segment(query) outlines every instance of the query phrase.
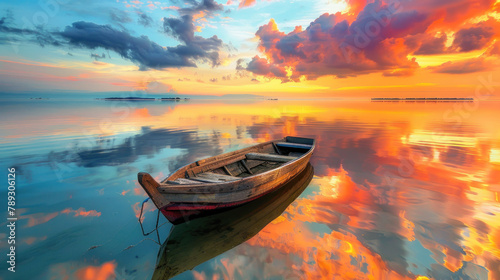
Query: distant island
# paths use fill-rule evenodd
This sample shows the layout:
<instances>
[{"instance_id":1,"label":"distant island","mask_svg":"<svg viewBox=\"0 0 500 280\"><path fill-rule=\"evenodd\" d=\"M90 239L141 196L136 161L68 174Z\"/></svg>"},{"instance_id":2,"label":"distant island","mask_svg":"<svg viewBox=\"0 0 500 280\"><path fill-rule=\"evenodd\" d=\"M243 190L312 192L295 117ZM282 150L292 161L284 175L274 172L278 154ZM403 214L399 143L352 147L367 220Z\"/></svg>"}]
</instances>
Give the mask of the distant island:
<instances>
[{"instance_id":1,"label":"distant island","mask_svg":"<svg viewBox=\"0 0 500 280\"><path fill-rule=\"evenodd\" d=\"M190 98L170 97L163 98L143 97L109 97L107 98L97 98L98 100L113 101L157 101L155 100L164 101L174 101L189 100Z\"/></svg>"},{"instance_id":2,"label":"distant island","mask_svg":"<svg viewBox=\"0 0 500 280\"><path fill-rule=\"evenodd\" d=\"M170 97L166 98L160 98L160 100L165 101L177 101L184 100L188 100L191 98L187 98L173 97Z\"/></svg>"},{"instance_id":3,"label":"distant island","mask_svg":"<svg viewBox=\"0 0 500 280\"><path fill-rule=\"evenodd\" d=\"M444 98L432 97L430 98L371 98L371 101L395 101L416 102L425 102L429 101L434 102L451 102L449 101L458 102L456 101L463 102L470 102L474 101L474 98Z\"/></svg>"}]
</instances>

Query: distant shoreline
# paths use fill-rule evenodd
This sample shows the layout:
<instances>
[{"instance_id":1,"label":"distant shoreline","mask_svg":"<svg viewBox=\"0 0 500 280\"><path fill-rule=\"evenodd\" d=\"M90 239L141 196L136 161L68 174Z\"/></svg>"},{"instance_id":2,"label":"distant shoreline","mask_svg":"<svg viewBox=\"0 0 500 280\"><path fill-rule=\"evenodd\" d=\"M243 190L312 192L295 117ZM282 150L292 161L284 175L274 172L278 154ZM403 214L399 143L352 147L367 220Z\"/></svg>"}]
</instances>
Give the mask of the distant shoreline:
<instances>
[{"instance_id":1,"label":"distant shoreline","mask_svg":"<svg viewBox=\"0 0 500 280\"><path fill-rule=\"evenodd\" d=\"M434 97L430 98L371 98L372 101L474 101L474 98L441 98Z\"/></svg>"},{"instance_id":2,"label":"distant shoreline","mask_svg":"<svg viewBox=\"0 0 500 280\"><path fill-rule=\"evenodd\" d=\"M191 99L189 98L172 97L162 98L158 98L140 97L110 97L106 98L96 98L97 100L114 101L162 101L183 101Z\"/></svg>"}]
</instances>

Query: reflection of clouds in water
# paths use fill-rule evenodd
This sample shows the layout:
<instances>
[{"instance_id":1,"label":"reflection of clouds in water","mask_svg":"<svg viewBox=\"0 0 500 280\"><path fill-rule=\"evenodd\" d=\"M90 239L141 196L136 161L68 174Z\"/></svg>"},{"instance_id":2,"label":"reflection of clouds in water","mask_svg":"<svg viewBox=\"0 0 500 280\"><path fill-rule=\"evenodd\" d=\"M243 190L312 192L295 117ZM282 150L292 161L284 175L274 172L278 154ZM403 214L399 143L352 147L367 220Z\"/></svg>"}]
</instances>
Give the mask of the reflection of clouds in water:
<instances>
[{"instance_id":1,"label":"reflection of clouds in water","mask_svg":"<svg viewBox=\"0 0 500 280\"><path fill-rule=\"evenodd\" d=\"M369 126L343 120L336 120L330 123L307 120L301 123L295 122L293 128L299 135L316 136L318 149L312 160L313 164L322 167L316 172L322 179L319 193L315 196L299 199L296 207L290 208L287 217L292 217L290 228L300 228L304 231L314 231L315 223L328 225L332 232L349 232L359 241L357 250L367 249L382 258L385 266L402 278L424 275L438 279L486 279L490 269L492 275L497 275L495 265L500 254L494 257L485 252L471 250L464 242L470 241L469 231L477 231L482 240L494 239L494 235L486 223L474 216L477 202L467 197L472 182L464 175L467 169L472 173L484 173L483 167L487 167L484 156L478 157L484 149L488 150L493 143L472 141L470 137L462 137L463 132L455 129L444 136L427 138L404 138L406 125L398 123L399 130L390 129L391 124L385 124ZM271 233L266 236L261 232L261 244L251 244L273 248L278 245L275 240L281 240L289 246L305 246L301 250L316 249L315 270L323 270L322 260L317 258L324 251L331 253L332 248L326 246L314 247L314 240L306 233L297 236L302 242L287 240L283 237L292 233L282 229L267 229ZM294 122L294 118L284 117L256 124L248 129L253 138L270 131L276 131L286 123ZM388 172L399 179L390 185L382 178ZM348 269L349 273L363 272L368 276L368 266ZM494 251L499 249L499 244L479 245ZM487 173L491 178L499 171L489 166ZM332 195L331 183L334 177L335 195ZM298 221L312 222L312 226L305 226ZM407 169L401 168L401 162L407 162ZM350 265L333 256L339 262L346 266ZM301 256L306 263L310 257ZM466 131L476 131L467 126ZM497 232L500 225L495 223ZM475 175L483 179L487 176Z\"/></svg>"},{"instance_id":2,"label":"reflection of clouds in water","mask_svg":"<svg viewBox=\"0 0 500 280\"><path fill-rule=\"evenodd\" d=\"M50 155L51 160L61 162L67 161L74 162L83 167L116 166L134 162L141 156L152 156L159 153L162 149L169 148L187 150L182 156L182 163L186 164L191 159L203 156L217 154L222 152L219 143L222 137L221 133L216 131L206 136L201 136L197 131L191 130L157 129L152 129L148 127L143 127L140 134L125 138L121 144L108 145L110 147L102 148L97 142L94 147L74 153L74 155L72 150L57 152L52 152ZM181 158L177 157L173 162L179 162ZM120 171L127 167L120 166Z\"/></svg>"},{"instance_id":3,"label":"reflection of clouds in water","mask_svg":"<svg viewBox=\"0 0 500 280\"><path fill-rule=\"evenodd\" d=\"M476 161L474 153L475 152L471 149L463 147L459 147L449 146L445 151L440 153L440 158L441 162L446 163L453 165L463 166L469 163L474 162Z\"/></svg>"},{"instance_id":4,"label":"reflection of clouds in water","mask_svg":"<svg viewBox=\"0 0 500 280\"><path fill-rule=\"evenodd\" d=\"M21 181L33 178L41 192L30 193L30 214L39 213L41 206L46 213L33 215L32 223L38 225L22 229L31 237L39 237L30 246L41 256L24 263L42 271L48 263L61 262L81 258L73 252L86 252L90 246L104 244L96 241L102 236L116 243L112 249L105 245L87 253L88 259L100 259L90 265L97 268L115 259L118 271L125 267L137 270L137 276L151 273L157 249L143 248L147 242L110 258L112 252L120 252L138 238L132 234L136 220L132 206L144 199L142 190L134 182L137 170L148 170L161 179L172 170L199 159L291 133L317 139L317 148L312 160L317 175L308 189L285 212L250 241L196 268L196 272L186 272L183 278L205 278L232 276L243 278L264 278L389 279L438 279L500 279L500 198L500 176L498 132L493 120L491 107L477 112L483 119L458 126L450 126L439 122L443 114L436 105L424 105L402 113L387 104L368 104L374 110L365 112L360 102L342 111L334 104L309 106L322 109L303 113L297 105L288 111L287 105L209 104L190 102L167 109L164 104L145 105L130 119L117 121L115 134L100 136L87 141L72 134L76 128L80 133L83 128L75 122L59 124L62 128L71 127L70 131L40 142L35 137L29 149L19 148L24 154L10 151ZM52 162L69 167L69 174L59 183L47 164L47 157ZM59 214L65 209L77 209L81 207L103 213L98 217L74 217L75 213ZM76 224L88 223L79 233L64 235L66 228L52 228L68 224L68 218ZM41 128L19 125L24 130L39 133L55 130L46 121L35 124ZM62 257L43 262L50 254L40 250L50 248ZM86 118L87 108L77 120L79 124L86 120L95 128L95 120ZM57 114L70 116L74 113L53 109ZM107 109L96 116L104 118L109 113ZM140 266L149 261L151 270ZM135 259L154 251L148 258ZM56 244L58 238L63 239L61 247ZM77 269L85 266L78 260ZM30 221L24 218L21 227Z\"/></svg>"},{"instance_id":5,"label":"reflection of clouds in water","mask_svg":"<svg viewBox=\"0 0 500 280\"><path fill-rule=\"evenodd\" d=\"M290 117L284 117L265 123L258 123L248 128L248 132L254 139L268 131L272 131L277 132L270 138L278 138L285 135L280 128L286 123L293 123L297 135L316 138L318 149L312 160L315 166L320 165L328 166L330 168L338 168L342 165L345 170L347 170L353 180L361 185L365 185L365 182L380 183L380 176L373 174L380 165L378 161L379 159L376 153L380 140L377 136L389 134L382 126L369 132L361 123L344 120L336 120L330 123L320 121L310 118L304 120L300 123L297 123L298 119ZM318 175L324 175L324 171L319 168L317 172Z\"/></svg>"},{"instance_id":6,"label":"reflection of clouds in water","mask_svg":"<svg viewBox=\"0 0 500 280\"><path fill-rule=\"evenodd\" d=\"M162 129L151 129L147 127L143 127L141 133L124 139L123 143L106 149L97 148L92 148L86 151L78 152L76 160L78 164L87 167L91 167L111 165L119 165L136 161L139 156L146 155L153 155L157 153L161 150L169 146L172 148L189 148L192 143L196 141L196 136L193 131L189 131Z\"/></svg>"}]
</instances>

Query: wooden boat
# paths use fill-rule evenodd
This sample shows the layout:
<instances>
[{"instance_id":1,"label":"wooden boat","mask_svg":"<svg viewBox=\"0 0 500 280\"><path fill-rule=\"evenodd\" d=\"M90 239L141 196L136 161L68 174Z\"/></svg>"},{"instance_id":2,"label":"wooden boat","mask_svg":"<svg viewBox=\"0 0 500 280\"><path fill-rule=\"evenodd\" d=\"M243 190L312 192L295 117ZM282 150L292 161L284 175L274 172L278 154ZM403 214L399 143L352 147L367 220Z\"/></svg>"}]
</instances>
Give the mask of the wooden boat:
<instances>
[{"instance_id":1,"label":"wooden boat","mask_svg":"<svg viewBox=\"0 0 500 280\"><path fill-rule=\"evenodd\" d=\"M193 221L174 226L167 239L162 245L158 253L157 262L152 280L169 279L185 271L190 270L203 263L231 249L248 240L260 232L263 228L282 214L286 209L306 188L313 178L314 168L308 163L306 168L291 180L277 190L248 203L214 215L197 219Z\"/></svg>"},{"instance_id":2,"label":"wooden boat","mask_svg":"<svg viewBox=\"0 0 500 280\"><path fill-rule=\"evenodd\" d=\"M212 157L200 160L180 168L161 182L157 182L152 176L147 173L142 172L138 174L138 181L156 206L171 223L177 224L222 210L249 202L277 189L303 170L306 166L314 150L315 144L314 139L287 136L282 139L270 141L246 148Z\"/></svg>"}]
</instances>

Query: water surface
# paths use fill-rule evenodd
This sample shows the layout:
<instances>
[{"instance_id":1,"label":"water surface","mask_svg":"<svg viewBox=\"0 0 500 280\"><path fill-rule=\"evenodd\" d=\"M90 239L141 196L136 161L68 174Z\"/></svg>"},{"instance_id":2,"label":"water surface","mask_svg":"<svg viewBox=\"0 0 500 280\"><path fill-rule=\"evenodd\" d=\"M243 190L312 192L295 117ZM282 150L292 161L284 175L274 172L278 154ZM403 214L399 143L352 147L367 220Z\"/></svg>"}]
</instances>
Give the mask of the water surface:
<instances>
[{"instance_id":1,"label":"water surface","mask_svg":"<svg viewBox=\"0 0 500 280\"><path fill-rule=\"evenodd\" d=\"M137 171L146 171L161 180L178 167L199 159L288 135L312 137L318 141L311 163L314 167L314 177L302 194L280 215L249 240L179 275L174 279L500 279L500 121L499 101L482 101L471 103L392 103L310 101L230 101L136 102L96 101L68 102L53 100L3 102L1 113L2 119L0 161L5 179L8 167L15 167L17 176L17 273L9 274L3 269L0 276L6 279L48 279L107 279L149 279L153 274L160 246L143 236L137 220L141 203L146 197L136 180ZM149 202L144 223L147 230L154 227L156 212ZM168 223L161 228L161 238L165 239L172 227ZM6 253L7 243L1 242L1 250ZM6 187L0 192L6 197Z\"/></svg>"}]
</instances>

